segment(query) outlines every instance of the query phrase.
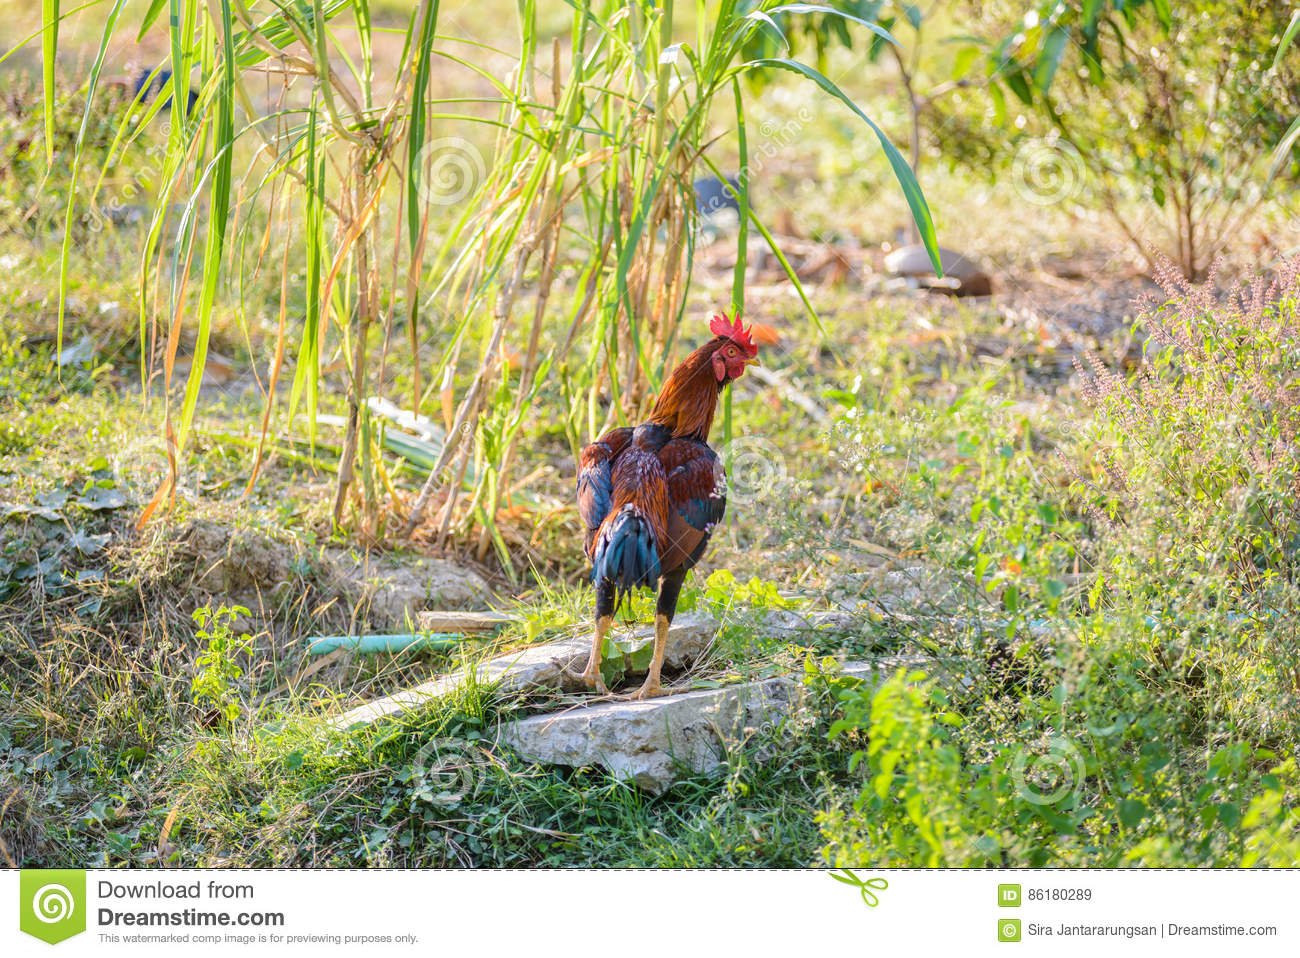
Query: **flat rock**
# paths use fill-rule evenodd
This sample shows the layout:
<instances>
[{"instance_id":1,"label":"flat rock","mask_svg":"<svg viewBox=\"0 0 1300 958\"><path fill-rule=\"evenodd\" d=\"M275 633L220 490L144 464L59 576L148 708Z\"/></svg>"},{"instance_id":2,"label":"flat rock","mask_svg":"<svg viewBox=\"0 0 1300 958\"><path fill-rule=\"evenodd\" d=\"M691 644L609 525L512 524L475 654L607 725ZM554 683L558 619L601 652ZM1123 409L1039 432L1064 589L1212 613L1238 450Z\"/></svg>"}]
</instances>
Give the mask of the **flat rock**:
<instances>
[{"instance_id":1,"label":"flat rock","mask_svg":"<svg viewBox=\"0 0 1300 958\"><path fill-rule=\"evenodd\" d=\"M530 761L574 767L599 766L655 795L664 791L683 773L705 774L722 766L727 753L745 745L757 730L791 713L804 694L802 685L793 678L780 676L756 682L682 693L644 701L624 701L599 704L525 718L501 726L501 740ZM882 681L903 665L921 664L918 658L889 657L871 662L850 662L843 665L843 674L867 681Z\"/></svg>"},{"instance_id":2,"label":"flat rock","mask_svg":"<svg viewBox=\"0 0 1300 958\"><path fill-rule=\"evenodd\" d=\"M575 691L584 689L577 677L586 663L591 641L590 633L550 643L524 648L476 666L476 680L482 683L495 683L500 692L512 693L541 688ZM334 727L347 728L401 715L447 695L465 682L470 677L467 669L434 678L417 686L355 708L331 720ZM699 613L688 613L677 617L670 628L665 649L664 666L667 671L683 671L694 665L707 649L717 632L718 622L710 616ZM609 638L616 642L641 645L646 638L653 639L653 626L644 626L629 631L616 628ZM636 674L635 660L629 655L627 675Z\"/></svg>"},{"instance_id":3,"label":"flat rock","mask_svg":"<svg viewBox=\"0 0 1300 958\"><path fill-rule=\"evenodd\" d=\"M491 611L461 611L427 610L418 613L417 620L419 627L422 631L441 633L485 633L492 632L506 625L520 621L520 617L507 613Z\"/></svg>"}]
</instances>

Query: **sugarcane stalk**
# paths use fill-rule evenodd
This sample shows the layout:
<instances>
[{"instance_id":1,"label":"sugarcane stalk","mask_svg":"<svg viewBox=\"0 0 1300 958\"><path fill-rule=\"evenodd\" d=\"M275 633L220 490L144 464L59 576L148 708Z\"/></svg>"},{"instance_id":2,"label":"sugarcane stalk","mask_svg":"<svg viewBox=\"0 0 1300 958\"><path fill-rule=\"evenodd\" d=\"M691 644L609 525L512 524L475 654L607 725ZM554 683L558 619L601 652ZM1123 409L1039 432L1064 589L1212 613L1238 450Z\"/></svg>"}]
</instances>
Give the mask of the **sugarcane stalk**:
<instances>
[{"instance_id":1,"label":"sugarcane stalk","mask_svg":"<svg viewBox=\"0 0 1300 958\"><path fill-rule=\"evenodd\" d=\"M377 223L377 212L372 212L363 234L354 247L354 261L358 284L358 330L354 340L348 398L347 422L332 514L333 528L339 529L348 489L355 477L354 465L357 451L359 413L366 394L366 366L369 330L377 308L370 246ZM363 171L364 157L354 150L353 193L351 208L354 215L363 207L362 199L366 194L367 179ZM375 506L372 502L365 502L365 513L370 514Z\"/></svg>"},{"instance_id":2,"label":"sugarcane stalk","mask_svg":"<svg viewBox=\"0 0 1300 958\"><path fill-rule=\"evenodd\" d=\"M459 448L472 416L477 417L478 400L494 367L492 360L498 352L518 288L536 242L535 238L520 245L514 272L498 300L498 309L488 348L447 439L438 462L430 472L418 495L403 531L403 538L409 538L422 520L441 473Z\"/></svg>"}]
</instances>

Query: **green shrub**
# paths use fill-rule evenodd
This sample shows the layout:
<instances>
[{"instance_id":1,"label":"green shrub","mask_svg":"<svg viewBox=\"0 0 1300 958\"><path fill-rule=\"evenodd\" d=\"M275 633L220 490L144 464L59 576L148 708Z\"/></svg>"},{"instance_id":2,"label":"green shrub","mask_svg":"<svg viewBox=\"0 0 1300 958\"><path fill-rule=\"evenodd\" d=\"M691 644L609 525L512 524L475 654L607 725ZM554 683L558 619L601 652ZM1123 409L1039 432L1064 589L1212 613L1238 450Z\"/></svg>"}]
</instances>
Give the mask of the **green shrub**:
<instances>
[{"instance_id":1,"label":"green shrub","mask_svg":"<svg viewBox=\"0 0 1300 958\"><path fill-rule=\"evenodd\" d=\"M981 709L920 673L899 673L873 690L863 685L842 693L843 716L831 727L830 737L853 736L868 743L849 762L864 777L861 789L818 815L825 862L836 867L1182 866L1279 864L1300 842L1294 759L1277 766L1277 754L1235 740L1206 753L1193 709L1151 684L1138 666L1140 657L1115 654L1094 657L1086 684L1060 683L1044 696L1024 696L1014 709L986 701Z\"/></svg>"},{"instance_id":2,"label":"green shrub","mask_svg":"<svg viewBox=\"0 0 1300 958\"><path fill-rule=\"evenodd\" d=\"M906 474L890 477L906 508L931 520L913 537L933 561L966 574L953 607L925 620L925 635L914 639L933 659L925 674L899 674L875 689L865 685L841 692L840 713L830 732L859 746L851 762L863 783L820 814L824 861L835 866L1260 865L1293 861L1300 833L1295 755L1300 747L1300 607L1296 577L1300 345L1296 316L1300 264L1292 263L1270 284L1258 282L1227 297L1182 281L1172 266L1161 271L1169 299L1151 306L1141 321L1150 336L1148 361L1127 377L1093 356L1081 389L1099 411L1094 421L1052 436L1078 499L1065 502L1058 479L1027 455L1030 445L977 389L922 425ZM945 459L925 454L944 432L953 446Z\"/></svg>"},{"instance_id":3,"label":"green shrub","mask_svg":"<svg viewBox=\"0 0 1300 958\"><path fill-rule=\"evenodd\" d=\"M1149 334L1148 356L1134 377L1124 378L1091 356L1092 375L1083 377L1083 393L1100 412L1095 449L1086 467L1097 482L1075 474L1103 524L1118 523L1125 532L1116 539L1135 562L1144 551L1126 547L1145 539L1161 542L1157 562L1166 570L1171 562L1187 564L1188 570L1221 577L1238 604L1256 596L1255 605L1289 600L1289 587L1296 579L1300 532L1295 496L1300 478L1296 441L1300 434L1300 326L1297 322L1297 297L1300 293L1300 260L1293 260L1269 286L1258 281L1221 300L1211 281L1199 287L1184 282L1168 264L1159 274L1170 299L1149 309L1140 322Z\"/></svg>"},{"instance_id":4,"label":"green shrub","mask_svg":"<svg viewBox=\"0 0 1300 958\"><path fill-rule=\"evenodd\" d=\"M236 635L232 628L239 615L249 615L249 610L241 606L230 607L222 606L214 610L205 606L195 611L193 617L199 626L195 637L208 643L196 660L196 670L191 689L195 705L207 708L216 713L218 721L233 722L242 711L234 684L245 675L237 661L237 657L251 655L253 645L252 637Z\"/></svg>"}]
</instances>

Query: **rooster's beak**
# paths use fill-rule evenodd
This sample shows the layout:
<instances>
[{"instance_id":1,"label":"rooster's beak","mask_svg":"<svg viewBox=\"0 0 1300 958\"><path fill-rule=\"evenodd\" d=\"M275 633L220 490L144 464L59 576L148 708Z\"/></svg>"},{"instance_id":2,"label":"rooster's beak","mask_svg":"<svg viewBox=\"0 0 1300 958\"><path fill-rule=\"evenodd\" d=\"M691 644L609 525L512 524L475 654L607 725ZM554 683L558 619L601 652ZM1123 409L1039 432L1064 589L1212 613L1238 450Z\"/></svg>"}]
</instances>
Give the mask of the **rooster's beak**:
<instances>
[{"instance_id":1,"label":"rooster's beak","mask_svg":"<svg viewBox=\"0 0 1300 958\"><path fill-rule=\"evenodd\" d=\"M756 357L745 360L744 366L762 366L760 360Z\"/></svg>"}]
</instances>

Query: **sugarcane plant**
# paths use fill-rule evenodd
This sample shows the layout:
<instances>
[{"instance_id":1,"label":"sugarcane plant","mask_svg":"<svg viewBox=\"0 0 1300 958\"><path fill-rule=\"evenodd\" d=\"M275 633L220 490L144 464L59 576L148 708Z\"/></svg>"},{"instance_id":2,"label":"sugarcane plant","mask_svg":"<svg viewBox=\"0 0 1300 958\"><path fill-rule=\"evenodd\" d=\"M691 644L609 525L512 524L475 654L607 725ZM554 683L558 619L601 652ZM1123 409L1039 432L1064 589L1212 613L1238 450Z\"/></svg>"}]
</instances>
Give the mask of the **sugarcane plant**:
<instances>
[{"instance_id":1,"label":"sugarcane plant","mask_svg":"<svg viewBox=\"0 0 1300 958\"><path fill-rule=\"evenodd\" d=\"M569 34L542 45L534 0L518 0L518 48L502 51L437 34L438 0L416 2L405 29L401 60L377 72L367 0L152 0L135 32L168 31L171 112L163 170L139 266L139 327L144 382L161 373L171 473L142 512L142 522L173 497L183 449L192 435L215 308L240 271L279 262L281 303L251 486L272 433L281 374L292 361L286 422L303 417L314 442L324 368L335 360L346 370L346 407L332 513L336 529L349 523L366 539L423 531L440 543L469 545L483 558L493 547L512 575L514 561L498 527L499 510L535 473L518 454L523 418L544 388L568 399L560 426L573 449L612 421L629 421L643 411L672 357L691 275L696 229L692 179L702 171L721 173L708 148L722 135L734 134L741 173L734 191L741 213L731 310L742 312L749 230L763 234L817 324L816 311L749 199L743 77L755 71L781 71L811 82L862 120L880 142L938 270L933 221L908 163L875 123L823 72L789 57L742 55L758 30L783 38L777 15L835 16L890 43L890 33L875 23L816 4L699 0L681 17L672 0L573 0ZM438 451L413 497L394 486L383 466L372 409L392 348L405 349L412 372L408 411L419 421L436 405ZM445 142L469 143L442 133L469 128L487 132L480 170L448 204L429 186ZM163 98L139 97L130 106L104 167L161 112ZM441 69L468 70L493 93L435 98L430 79ZM52 71L61 16L57 0L45 0L45 98L54 96ZM119 27L126 0L103 0L110 7L90 82L89 111L105 52ZM171 388L181 337L193 328L193 356L184 387ZM513 67L506 75L487 64L505 55ZM65 235L62 284L65 291L70 230ZM286 305L296 297L306 304L299 319Z\"/></svg>"}]
</instances>

